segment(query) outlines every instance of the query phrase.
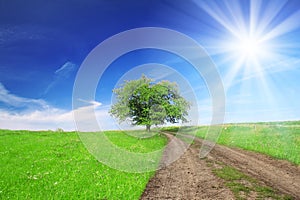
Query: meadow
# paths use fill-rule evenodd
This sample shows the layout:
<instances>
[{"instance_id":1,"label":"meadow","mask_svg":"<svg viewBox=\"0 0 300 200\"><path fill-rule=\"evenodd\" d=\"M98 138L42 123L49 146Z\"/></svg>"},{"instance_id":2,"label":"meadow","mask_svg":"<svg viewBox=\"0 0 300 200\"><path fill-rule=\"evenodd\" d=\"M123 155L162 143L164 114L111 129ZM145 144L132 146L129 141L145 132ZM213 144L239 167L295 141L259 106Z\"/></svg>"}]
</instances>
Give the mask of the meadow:
<instances>
[{"instance_id":1,"label":"meadow","mask_svg":"<svg viewBox=\"0 0 300 200\"><path fill-rule=\"evenodd\" d=\"M18 131L0 130L0 199L139 199L149 179L153 176L154 172L140 173L127 173L116 170L102 164L95 159L87 150L75 132L31 131ZM153 137L145 139L140 139L126 135L124 132L111 131L105 133L110 140L117 145L130 151L139 152L150 152L163 147L167 141L166 137L157 135Z\"/></svg>"},{"instance_id":2,"label":"meadow","mask_svg":"<svg viewBox=\"0 0 300 200\"><path fill-rule=\"evenodd\" d=\"M96 160L85 147L76 132L32 131L22 131L0 130L0 199L119 199L139 199L148 181L154 174L154 172L138 173L128 173L119 171L111 168ZM222 132L218 140L219 144L258 152L266 154L278 159L283 159L299 165L300 161L300 122L281 122L279 123L227 124L222 126ZM114 131L108 131L104 133L110 141L119 147L129 151L142 153L155 151L164 147L167 142L167 138L160 134L151 133L152 138L144 132L140 131L132 132L130 136L126 132ZM197 137L204 138L209 127L204 126L200 127L182 127L180 133L190 134L195 131ZM169 127L162 129L176 132L179 127ZM160 157L157 157L156 164L159 163ZM138 137L132 137L132 134L137 134Z\"/></svg>"},{"instance_id":3,"label":"meadow","mask_svg":"<svg viewBox=\"0 0 300 200\"><path fill-rule=\"evenodd\" d=\"M300 121L291 121L287 122L279 122L257 123L231 124L224 124L221 133L218 139L217 143L231 147L236 147L269 155L275 158L280 159L287 160L297 165L300 165ZM200 138L205 138L209 126L203 126L201 127L190 127L182 128L181 132L188 134L195 133L192 131L196 131L196 136Z\"/></svg>"}]
</instances>

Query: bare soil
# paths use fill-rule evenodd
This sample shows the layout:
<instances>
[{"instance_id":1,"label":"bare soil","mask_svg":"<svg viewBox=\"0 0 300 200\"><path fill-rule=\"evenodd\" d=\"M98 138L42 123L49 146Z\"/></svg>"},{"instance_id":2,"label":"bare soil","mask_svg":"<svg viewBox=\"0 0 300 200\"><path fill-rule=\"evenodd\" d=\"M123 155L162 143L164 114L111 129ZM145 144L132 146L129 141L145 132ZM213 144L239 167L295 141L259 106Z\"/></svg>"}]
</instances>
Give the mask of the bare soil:
<instances>
[{"instance_id":1,"label":"bare soil","mask_svg":"<svg viewBox=\"0 0 300 200\"><path fill-rule=\"evenodd\" d=\"M166 148L160 164L162 168L156 172L153 178L149 181L141 199L235 199L234 194L224 184L224 180L215 176L212 171L213 167L207 164L207 160L224 163L235 168L251 177L261 182L262 184L273 188L276 192L289 195L295 199L300 199L300 167L285 161L273 159L268 156L239 149L231 148L219 145L215 146L206 159L199 159L199 151L202 141L201 139L194 139L195 143L188 148L185 143L181 140L168 134L166 134L173 144ZM182 153L183 149L185 151L179 159L172 163L170 162L178 153Z\"/></svg>"}]
</instances>

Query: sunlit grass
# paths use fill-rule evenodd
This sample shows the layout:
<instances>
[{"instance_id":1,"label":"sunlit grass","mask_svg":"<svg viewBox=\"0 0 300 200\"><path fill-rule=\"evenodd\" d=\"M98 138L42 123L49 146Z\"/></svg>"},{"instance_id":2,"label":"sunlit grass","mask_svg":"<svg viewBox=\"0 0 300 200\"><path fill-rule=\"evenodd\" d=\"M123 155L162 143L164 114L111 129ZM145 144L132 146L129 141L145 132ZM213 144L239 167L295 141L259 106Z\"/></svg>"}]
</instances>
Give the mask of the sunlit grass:
<instances>
[{"instance_id":1,"label":"sunlit grass","mask_svg":"<svg viewBox=\"0 0 300 200\"><path fill-rule=\"evenodd\" d=\"M130 134L125 131L106 131L105 134L113 144L117 145L117 146L128 150L133 152L137 152L144 153L151 152L156 150L160 150L164 145L166 143L166 139L165 137L165 141L160 134L156 132L136 131L130 131ZM127 145L130 144L132 145Z\"/></svg>"},{"instance_id":2,"label":"sunlit grass","mask_svg":"<svg viewBox=\"0 0 300 200\"><path fill-rule=\"evenodd\" d=\"M228 126L223 128L222 133L218 141L218 143L230 146L243 148L243 149L255 151L273 156L275 158L288 160L296 164L300 165L300 127L278 126L257 125L253 125L243 126Z\"/></svg>"},{"instance_id":3,"label":"sunlit grass","mask_svg":"<svg viewBox=\"0 0 300 200\"><path fill-rule=\"evenodd\" d=\"M282 159L287 160L294 163L298 165L300 164L300 121L291 121L289 122L278 122L260 123L238 124L225 124L219 137L217 143L228 146L242 148L242 149L254 151L266 154L278 159ZM180 128L182 133L189 134L197 129L196 136L201 138L205 138L209 126L203 126L201 127L189 127L183 132L184 128ZM176 131L173 126L174 131Z\"/></svg>"},{"instance_id":4,"label":"sunlit grass","mask_svg":"<svg viewBox=\"0 0 300 200\"><path fill-rule=\"evenodd\" d=\"M80 140L77 134L73 132L67 133L49 132L12 131L0 130L0 199L103 199L139 199L149 179L155 172L139 173L127 173L118 171L108 167L100 163L92 156L88 152ZM109 132L108 137L120 144L125 148L130 149L136 152L147 152L165 146L166 138L158 136L150 139L143 139L133 138L122 133L114 132Z\"/></svg>"}]
</instances>

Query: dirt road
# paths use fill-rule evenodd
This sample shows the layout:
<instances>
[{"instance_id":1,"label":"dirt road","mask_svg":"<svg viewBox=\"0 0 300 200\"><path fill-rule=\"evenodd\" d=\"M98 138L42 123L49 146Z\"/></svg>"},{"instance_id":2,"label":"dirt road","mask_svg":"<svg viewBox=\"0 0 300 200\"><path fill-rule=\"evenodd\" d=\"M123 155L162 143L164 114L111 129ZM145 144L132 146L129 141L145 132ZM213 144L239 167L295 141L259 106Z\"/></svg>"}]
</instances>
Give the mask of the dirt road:
<instances>
[{"instance_id":1,"label":"dirt road","mask_svg":"<svg viewBox=\"0 0 300 200\"><path fill-rule=\"evenodd\" d=\"M173 146L165 150L161 163L163 168L157 171L155 175L149 182L141 198L142 199L236 199L231 190L225 186L224 181L213 174L212 167L207 164L207 160L224 163L229 166L231 166L256 179L263 184L271 187L279 193L287 194L296 199L300 199L300 167L295 166L286 161L276 160L261 154L245 151L238 149L234 149L218 145L211 151L207 159L199 159L199 150L202 140L200 139L195 139L195 144L188 148L180 158L172 164L168 165L175 152L179 152L186 145L183 141L168 134L166 135L174 142Z\"/></svg>"}]
</instances>

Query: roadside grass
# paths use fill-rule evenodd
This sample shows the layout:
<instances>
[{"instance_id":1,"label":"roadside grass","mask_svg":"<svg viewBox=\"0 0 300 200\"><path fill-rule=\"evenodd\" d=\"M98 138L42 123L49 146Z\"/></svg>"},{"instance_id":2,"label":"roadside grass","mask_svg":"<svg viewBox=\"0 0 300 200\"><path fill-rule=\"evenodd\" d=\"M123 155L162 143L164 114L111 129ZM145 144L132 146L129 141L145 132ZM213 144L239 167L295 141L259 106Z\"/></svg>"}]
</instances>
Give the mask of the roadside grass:
<instances>
[{"instance_id":1,"label":"roadside grass","mask_svg":"<svg viewBox=\"0 0 300 200\"><path fill-rule=\"evenodd\" d=\"M251 198L252 199L272 199L285 200L292 199L292 197L285 195L280 194L269 187L263 185L253 178L246 175L234 168L219 162L218 163L214 163L210 160L207 159L207 165L213 168L213 173L218 177L224 180L224 184L232 191L236 199L242 200Z\"/></svg>"},{"instance_id":2,"label":"roadside grass","mask_svg":"<svg viewBox=\"0 0 300 200\"><path fill-rule=\"evenodd\" d=\"M0 199L139 199L149 179L153 176L154 172L140 173L127 173L115 170L104 165L99 162L88 152L75 132L62 132L42 131L38 132L26 131L18 131L0 130ZM123 133L117 132L107 132L106 135L115 143L123 148L136 152L148 152L163 148L168 139L158 136L147 139L134 138Z\"/></svg>"},{"instance_id":3,"label":"roadside grass","mask_svg":"<svg viewBox=\"0 0 300 200\"><path fill-rule=\"evenodd\" d=\"M252 125L239 126L231 125L223 127L222 133L219 138L218 143L229 146L242 148L242 149L254 151L266 154L278 159L282 159L287 160L298 165L300 164L300 127L286 126L267 125L263 125L251 124Z\"/></svg>"},{"instance_id":4,"label":"roadside grass","mask_svg":"<svg viewBox=\"0 0 300 200\"><path fill-rule=\"evenodd\" d=\"M222 131L218 139L217 143L228 146L232 147L236 147L269 155L275 158L280 159L287 160L297 165L300 165L300 121L290 121L288 122L277 122L259 123L237 124L227 124L223 125ZM193 127L193 129L189 127L184 131L184 127L179 129L186 134L192 134L196 129L196 136L201 138L205 138L209 126L202 126L200 127ZM174 126L171 130L175 130Z\"/></svg>"},{"instance_id":5,"label":"roadside grass","mask_svg":"<svg viewBox=\"0 0 300 200\"><path fill-rule=\"evenodd\" d=\"M132 131L128 132L124 131L106 131L105 134L113 144L117 145L117 146L128 150L129 151L133 152L146 153L154 151L159 150L166 144L167 139L160 135L159 133L151 131L152 132L142 131ZM127 145L130 144L132 145Z\"/></svg>"}]
</instances>

